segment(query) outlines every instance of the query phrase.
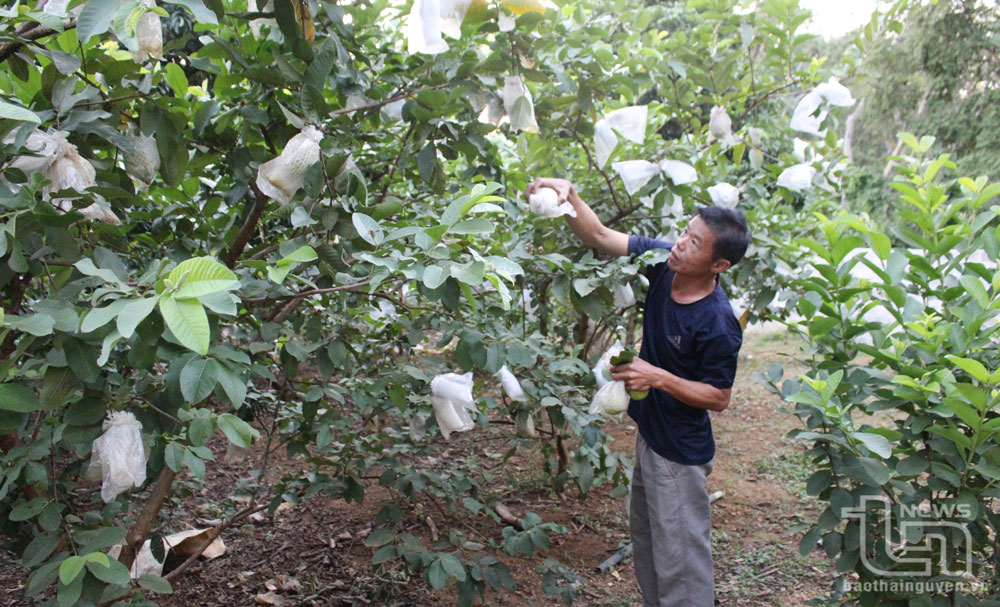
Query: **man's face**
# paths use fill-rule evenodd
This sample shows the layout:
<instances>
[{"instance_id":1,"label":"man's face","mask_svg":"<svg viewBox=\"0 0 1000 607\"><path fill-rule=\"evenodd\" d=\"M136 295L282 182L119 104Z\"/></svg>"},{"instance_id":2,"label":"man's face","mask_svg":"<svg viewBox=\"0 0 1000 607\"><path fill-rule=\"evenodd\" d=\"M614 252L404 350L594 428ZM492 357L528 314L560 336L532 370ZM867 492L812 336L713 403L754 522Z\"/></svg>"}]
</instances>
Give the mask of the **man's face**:
<instances>
[{"instance_id":1,"label":"man's face","mask_svg":"<svg viewBox=\"0 0 1000 607\"><path fill-rule=\"evenodd\" d=\"M723 271L729 266L729 262L723 259L714 259L713 250L715 236L708 226L699 216L695 216L689 223L685 231L675 244L667 260L669 268L678 274L701 275L712 272L717 273Z\"/></svg>"}]
</instances>

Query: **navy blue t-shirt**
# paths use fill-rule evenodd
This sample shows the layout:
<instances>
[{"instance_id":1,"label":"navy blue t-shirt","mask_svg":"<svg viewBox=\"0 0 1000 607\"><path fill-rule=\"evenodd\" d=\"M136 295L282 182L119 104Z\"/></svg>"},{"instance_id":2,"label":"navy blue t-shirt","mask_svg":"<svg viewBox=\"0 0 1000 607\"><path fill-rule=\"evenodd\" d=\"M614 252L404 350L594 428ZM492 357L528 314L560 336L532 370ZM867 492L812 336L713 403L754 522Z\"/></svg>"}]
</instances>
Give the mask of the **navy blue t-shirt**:
<instances>
[{"instance_id":1,"label":"navy blue t-shirt","mask_svg":"<svg viewBox=\"0 0 1000 607\"><path fill-rule=\"evenodd\" d=\"M665 262L647 268L649 286L645 301L641 358L684 379L708 384L721 389L730 388L734 383L739 349L742 343L742 329L722 288L718 284L711 294L693 303L683 304L673 301L670 294L674 273ZM637 424L639 432L654 452L667 459L686 465L702 465L714 459L715 447L708 411L687 405L661 390L650 390L649 395L641 401L631 400L627 413ZM635 256L654 248L672 248L673 243L637 236L629 236L628 253Z\"/></svg>"}]
</instances>

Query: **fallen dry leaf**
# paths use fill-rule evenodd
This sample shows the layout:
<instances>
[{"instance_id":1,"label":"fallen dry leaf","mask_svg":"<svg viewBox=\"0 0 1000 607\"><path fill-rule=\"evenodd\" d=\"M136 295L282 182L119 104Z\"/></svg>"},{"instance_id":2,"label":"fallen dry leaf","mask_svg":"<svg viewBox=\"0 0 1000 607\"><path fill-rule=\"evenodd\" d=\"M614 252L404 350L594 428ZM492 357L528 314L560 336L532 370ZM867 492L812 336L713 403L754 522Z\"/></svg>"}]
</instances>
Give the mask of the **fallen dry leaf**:
<instances>
[{"instance_id":1,"label":"fallen dry leaf","mask_svg":"<svg viewBox=\"0 0 1000 607\"><path fill-rule=\"evenodd\" d=\"M285 607L288 603L286 598L273 592L268 592L261 594L257 594L255 599L258 604L269 605L275 607Z\"/></svg>"},{"instance_id":2,"label":"fallen dry leaf","mask_svg":"<svg viewBox=\"0 0 1000 607\"><path fill-rule=\"evenodd\" d=\"M278 589L284 592L294 593L298 593L301 588L301 583L297 578L284 574L278 574L276 577L276 582Z\"/></svg>"}]
</instances>

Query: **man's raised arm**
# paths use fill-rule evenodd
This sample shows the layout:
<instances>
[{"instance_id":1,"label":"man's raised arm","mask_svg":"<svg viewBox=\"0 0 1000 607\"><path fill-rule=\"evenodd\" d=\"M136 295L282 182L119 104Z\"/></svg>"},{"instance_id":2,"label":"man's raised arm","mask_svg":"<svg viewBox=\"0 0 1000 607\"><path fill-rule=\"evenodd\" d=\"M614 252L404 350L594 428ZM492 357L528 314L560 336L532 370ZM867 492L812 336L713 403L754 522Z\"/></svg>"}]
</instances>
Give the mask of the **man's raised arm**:
<instances>
[{"instance_id":1,"label":"man's raised arm","mask_svg":"<svg viewBox=\"0 0 1000 607\"><path fill-rule=\"evenodd\" d=\"M539 188L547 187L557 191L559 202L569 201L577 213L575 218L567 215L565 217L574 233L578 236L585 245L614 256L623 256L628 254L628 235L605 226L591 208L580 197L573 186L568 180L553 178L540 178L528 185L525 193L526 199L530 199L531 195Z\"/></svg>"}]
</instances>

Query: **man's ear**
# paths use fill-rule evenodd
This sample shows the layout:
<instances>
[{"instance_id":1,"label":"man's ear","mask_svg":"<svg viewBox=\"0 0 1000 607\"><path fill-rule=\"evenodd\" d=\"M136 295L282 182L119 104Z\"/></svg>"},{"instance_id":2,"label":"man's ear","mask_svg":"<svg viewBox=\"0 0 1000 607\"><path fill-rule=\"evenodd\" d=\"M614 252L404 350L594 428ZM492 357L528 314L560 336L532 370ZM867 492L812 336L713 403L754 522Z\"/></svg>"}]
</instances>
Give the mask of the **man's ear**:
<instances>
[{"instance_id":1,"label":"man's ear","mask_svg":"<svg viewBox=\"0 0 1000 607\"><path fill-rule=\"evenodd\" d=\"M712 262L710 269L713 273L719 274L725 271L731 267L731 263L728 259L722 258L718 258Z\"/></svg>"}]
</instances>

